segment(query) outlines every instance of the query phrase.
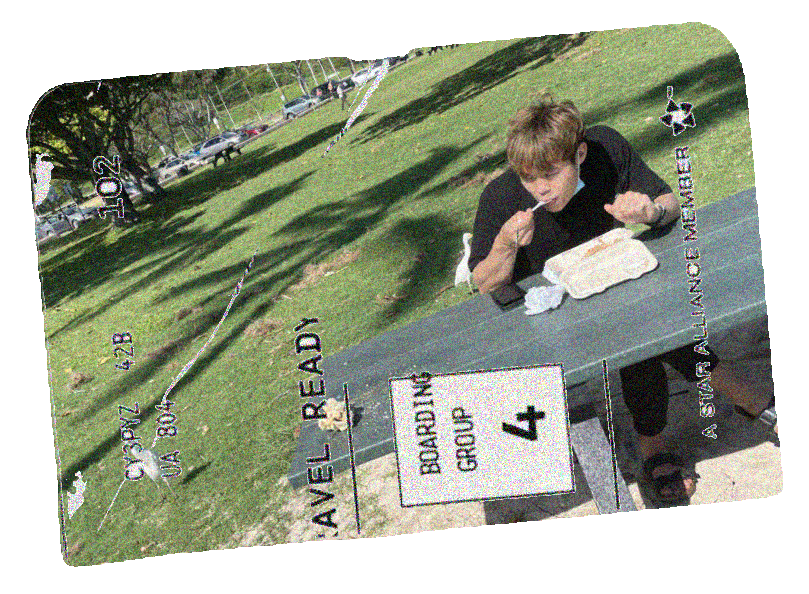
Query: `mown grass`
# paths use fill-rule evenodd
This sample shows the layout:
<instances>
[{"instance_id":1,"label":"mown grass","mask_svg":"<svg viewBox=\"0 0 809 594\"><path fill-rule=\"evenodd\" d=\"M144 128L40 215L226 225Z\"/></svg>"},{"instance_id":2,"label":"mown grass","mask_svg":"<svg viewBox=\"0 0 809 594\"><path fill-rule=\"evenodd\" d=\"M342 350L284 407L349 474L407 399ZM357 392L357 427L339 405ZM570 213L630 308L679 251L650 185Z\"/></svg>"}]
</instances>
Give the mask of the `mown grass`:
<instances>
[{"instance_id":1,"label":"mown grass","mask_svg":"<svg viewBox=\"0 0 809 594\"><path fill-rule=\"evenodd\" d=\"M502 166L506 120L538 90L576 101L589 124L606 123L621 131L668 182L676 186L672 147L690 144L699 206L754 185L750 135L743 75L733 48L717 30L694 24L472 44L415 59L391 71L351 130L324 159L322 153L348 117L337 100L249 145L242 156L216 169L207 168L168 188L165 200L143 208L143 223L120 231L98 221L41 249L41 267L55 427L63 495L79 469L88 483L85 505L65 525L70 564L87 564L233 545L229 538L275 512L280 502L276 483L288 470L299 420L296 364L293 328L302 317L317 317L325 356L469 298L466 287L445 289L452 281L464 231L470 230L482 184L462 181ZM212 344L171 394L180 434L157 443L161 452L179 449L184 472L173 484L179 499L163 501L149 480L125 485L101 532L95 531L124 474L117 406L138 403L146 412L136 432L148 446L154 436L156 404L174 377L210 335L253 252L256 262L236 303ZM674 84L676 98L694 103L698 126L677 138L657 120L665 108L665 86ZM115 369L110 336L125 331L134 335L135 364L129 372ZM357 258L297 291L307 266L329 261L348 251ZM275 327L263 336L246 335L248 326L260 319L272 319ZM95 376L93 380L71 390L69 383L73 371ZM178 321L178 310L202 308Z\"/></svg>"}]
</instances>

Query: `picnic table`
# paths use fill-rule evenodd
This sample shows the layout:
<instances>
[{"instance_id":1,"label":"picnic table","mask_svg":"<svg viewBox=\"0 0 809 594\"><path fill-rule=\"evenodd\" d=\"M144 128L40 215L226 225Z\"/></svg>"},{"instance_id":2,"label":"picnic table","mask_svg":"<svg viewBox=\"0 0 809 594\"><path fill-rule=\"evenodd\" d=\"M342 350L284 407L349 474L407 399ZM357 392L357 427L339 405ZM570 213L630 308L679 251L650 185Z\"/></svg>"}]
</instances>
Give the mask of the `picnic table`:
<instances>
[{"instance_id":1,"label":"picnic table","mask_svg":"<svg viewBox=\"0 0 809 594\"><path fill-rule=\"evenodd\" d=\"M605 406L604 395L575 389L589 379L601 377L604 359L615 370L694 342L696 332L684 248L698 248L702 298L709 336L766 314L762 261L755 187L696 210L696 239L685 242L680 220L662 229L647 230L637 236L659 260L659 266L650 273L579 301L567 295L557 309L527 317L522 306L503 312L488 295L478 294L468 300L409 325L382 334L330 356L322 362L327 397L342 399L346 384L352 410L361 412L352 430L354 463L361 464L394 451L388 379L426 372L432 374L562 363L567 389L571 443L600 513L635 509L623 478L614 474L611 447L593 408ZM322 451L324 442L331 445L331 464L335 472L351 468L347 438L320 430L314 420L303 425L289 473L290 483L297 488L307 482L307 457ZM518 283L523 289L550 284L539 274Z\"/></svg>"}]
</instances>

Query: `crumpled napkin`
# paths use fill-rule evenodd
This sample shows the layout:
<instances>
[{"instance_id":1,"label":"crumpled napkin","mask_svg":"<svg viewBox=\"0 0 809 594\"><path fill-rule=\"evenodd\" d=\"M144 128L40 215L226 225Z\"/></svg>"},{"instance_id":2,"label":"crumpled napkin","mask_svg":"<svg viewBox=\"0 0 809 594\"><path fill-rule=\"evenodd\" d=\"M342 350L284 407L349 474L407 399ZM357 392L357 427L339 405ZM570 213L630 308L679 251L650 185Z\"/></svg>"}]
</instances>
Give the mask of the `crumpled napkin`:
<instances>
[{"instance_id":1,"label":"crumpled napkin","mask_svg":"<svg viewBox=\"0 0 809 594\"><path fill-rule=\"evenodd\" d=\"M345 431L348 426L348 421L345 404L344 402L339 402L333 398L328 398L323 408L327 418L318 420L318 425L321 430L336 431Z\"/></svg>"},{"instance_id":2,"label":"crumpled napkin","mask_svg":"<svg viewBox=\"0 0 809 594\"><path fill-rule=\"evenodd\" d=\"M556 307L560 304L566 291L564 287L559 285L535 287L529 289L525 297L526 315L534 315Z\"/></svg>"}]
</instances>

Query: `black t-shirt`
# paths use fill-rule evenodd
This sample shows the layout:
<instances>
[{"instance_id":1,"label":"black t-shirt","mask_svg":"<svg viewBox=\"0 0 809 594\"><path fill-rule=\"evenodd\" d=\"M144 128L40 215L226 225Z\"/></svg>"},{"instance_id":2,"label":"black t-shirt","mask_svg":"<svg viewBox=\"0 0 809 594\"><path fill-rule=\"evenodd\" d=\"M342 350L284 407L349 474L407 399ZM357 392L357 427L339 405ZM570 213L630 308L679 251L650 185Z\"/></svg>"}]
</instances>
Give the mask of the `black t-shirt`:
<instances>
[{"instance_id":1,"label":"black t-shirt","mask_svg":"<svg viewBox=\"0 0 809 594\"><path fill-rule=\"evenodd\" d=\"M540 208L533 212L535 228L531 243L519 249L516 257L513 280L517 281L542 271L546 259L622 225L604 210L604 205L613 202L616 195L630 191L644 193L652 199L671 192L671 188L643 162L639 155L617 131L606 126L595 126L586 130L584 138L587 144L587 153L580 170L580 176L585 185L559 213L552 213ZM518 211L536 206L536 201L524 187L515 171L510 169L487 185L482 194L475 219L469 268L473 270L489 253L496 237L505 222Z\"/></svg>"}]
</instances>

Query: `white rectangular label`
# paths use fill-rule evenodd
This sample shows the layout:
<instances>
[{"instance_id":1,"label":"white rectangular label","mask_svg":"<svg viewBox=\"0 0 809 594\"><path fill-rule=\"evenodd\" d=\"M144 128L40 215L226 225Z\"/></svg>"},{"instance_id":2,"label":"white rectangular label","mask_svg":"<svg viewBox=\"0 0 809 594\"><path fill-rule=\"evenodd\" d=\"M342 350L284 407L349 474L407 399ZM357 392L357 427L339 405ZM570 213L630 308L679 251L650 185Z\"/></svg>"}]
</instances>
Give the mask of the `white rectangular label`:
<instances>
[{"instance_id":1,"label":"white rectangular label","mask_svg":"<svg viewBox=\"0 0 809 594\"><path fill-rule=\"evenodd\" d=\"M424 375L390 380L397 457L402 505L407 506L570 492L574 490L574 485L563 373L560 365L428 376Z\"/></svg>"}]
</instances>

